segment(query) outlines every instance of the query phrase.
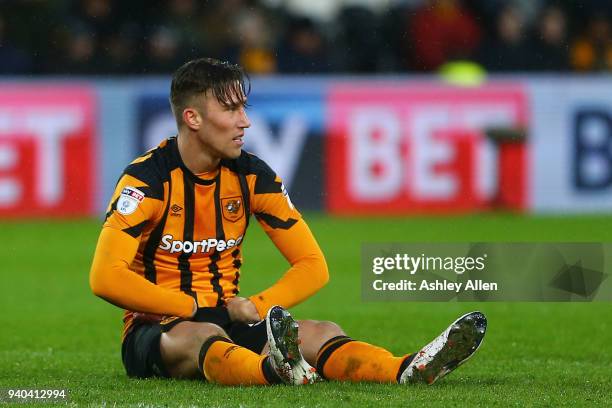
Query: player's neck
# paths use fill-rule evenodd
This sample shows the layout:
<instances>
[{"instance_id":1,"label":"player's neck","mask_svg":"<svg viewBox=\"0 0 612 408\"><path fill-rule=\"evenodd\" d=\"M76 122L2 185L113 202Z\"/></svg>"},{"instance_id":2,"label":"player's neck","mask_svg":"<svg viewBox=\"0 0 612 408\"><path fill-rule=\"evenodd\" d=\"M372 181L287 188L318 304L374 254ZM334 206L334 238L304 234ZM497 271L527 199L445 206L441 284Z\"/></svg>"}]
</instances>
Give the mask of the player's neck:
<instances>
[{"instance_id":1,"label":"player's neck","mask_svg":"<svg viewBox=\"0 0 612 408\"><path fill-rule=\"evenodd\" d=\"M206 149L198 143L197 139L188 135L179 135L177 139L179 153L184 164L193 174L199 174L213 171L217 169L220 162L220 158L214 156Z\"/></svg>"}]
</instances>

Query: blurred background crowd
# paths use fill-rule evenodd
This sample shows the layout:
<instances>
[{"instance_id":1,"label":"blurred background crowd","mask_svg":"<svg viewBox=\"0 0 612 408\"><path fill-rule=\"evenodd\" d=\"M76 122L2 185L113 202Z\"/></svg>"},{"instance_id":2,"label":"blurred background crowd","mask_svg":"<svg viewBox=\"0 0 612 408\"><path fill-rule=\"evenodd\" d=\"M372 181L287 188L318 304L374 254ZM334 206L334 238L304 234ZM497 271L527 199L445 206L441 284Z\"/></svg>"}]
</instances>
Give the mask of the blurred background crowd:
<instances>
[{"instance_id":1,"label":"blurred background crowd","mask_svg":"<svg viewBox=\"0 0 612 408\"><path fill-rule=\"evenodd\" d=\"M311 0L129 0L0 0L0 75L38 74L60 75L69 74L92 75L118 74L135 75L170 73L187 59L196 56L212 56L241 63L252 74L288 73L378 73L433 72L452 61L473 61L490 72L603 72L612 70L612 0L414 0L404 1L382 0L343 1Z\"/></svg>"}]
</instances>

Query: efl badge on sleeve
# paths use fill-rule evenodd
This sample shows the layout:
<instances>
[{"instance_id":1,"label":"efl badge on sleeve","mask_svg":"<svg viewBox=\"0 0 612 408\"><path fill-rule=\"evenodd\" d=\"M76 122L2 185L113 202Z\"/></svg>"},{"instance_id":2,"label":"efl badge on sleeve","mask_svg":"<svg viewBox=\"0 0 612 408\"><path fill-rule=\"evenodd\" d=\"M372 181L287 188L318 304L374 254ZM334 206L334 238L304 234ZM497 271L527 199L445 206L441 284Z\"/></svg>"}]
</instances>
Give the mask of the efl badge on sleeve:
<instances>
[{"instance_id":1,"label":"efl badge on sleeve","mask_svg":"<svg viewBox=\"0 0 612 408\"><path fill-rule=\"evenodd\" d=\"M226 198L221 199L222 208L223 216L227 221L235 222L241 218L242 218L244 214L243 199L240 195L239 196Z\"/></svg>"},{"instance_id":2,"label":"efl badge on sleeve","mask_svg":"<svg viewBox=\"0 0 612 408\"><path fill-rule=\"evenodd\" d=\"M134 213L138 206L144 199L145 196L143 192L133 187L125 186L117 202L117 210L120 214L127 215Z\"/></svg>"}]
</instances>

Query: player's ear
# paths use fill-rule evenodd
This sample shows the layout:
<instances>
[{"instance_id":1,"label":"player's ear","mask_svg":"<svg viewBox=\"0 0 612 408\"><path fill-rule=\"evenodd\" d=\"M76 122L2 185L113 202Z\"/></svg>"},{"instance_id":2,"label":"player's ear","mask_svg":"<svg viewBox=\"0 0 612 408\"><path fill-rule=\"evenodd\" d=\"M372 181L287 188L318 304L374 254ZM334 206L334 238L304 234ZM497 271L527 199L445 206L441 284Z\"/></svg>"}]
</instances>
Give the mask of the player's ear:
<instances>
[{"instance_id":1,"label":"player's ear","mask_svg":"<svg viewBox=\"0 0 612 408\"><path fill-rule=\"evenodd\" d=\"M182 115L184 123L192 130L198 130L202 123L202 117L196 109L192 108L185 108Z\"/></svg>"}]
</instances>

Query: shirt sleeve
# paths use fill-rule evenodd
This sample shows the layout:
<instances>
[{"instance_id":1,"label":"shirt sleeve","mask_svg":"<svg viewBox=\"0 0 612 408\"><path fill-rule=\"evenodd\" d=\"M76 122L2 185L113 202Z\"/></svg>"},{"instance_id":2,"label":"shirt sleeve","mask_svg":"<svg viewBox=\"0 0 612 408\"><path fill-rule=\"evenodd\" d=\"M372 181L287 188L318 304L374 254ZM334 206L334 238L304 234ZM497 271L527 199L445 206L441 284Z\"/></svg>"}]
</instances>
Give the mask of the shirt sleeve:
<instances>
[{"instance_id":1,"label":"shirt sleeve","mask_svg":"<svg viewBox=\"0 0 612 408\"><path fill-rule=\"evenodd\" d=\"M179 292L175 292L154 284L129 268L138 250L142 232L148 223L155 221L162 211L163 201L153 193L153 189L141 181L129 175L124 175L118 183L108 208L105 222L99 237L90 272L90 285L94 294L118 306L132 311L184 317L189 317L193 314L194 301L192 297Z\"/></svg>"},{"instance_id":2,"label":"shirt sleeve","mask_svg":"<svg viewBox=\"0 0 612 408\"><path fill-rule=\"evenodd\" d=\"M278 176L270 174L261 174L257 176L262 179L256 180L252 202L252 211L266 233L287 260L291 266L279 280L269 288L249 298L255 305L262 319L272 305L279 305L288 308L300 303L311 296L326 284L329 278L328 269L323 253L306 223L291 201L282 181Z\"/></svg>"}]
</instances>

